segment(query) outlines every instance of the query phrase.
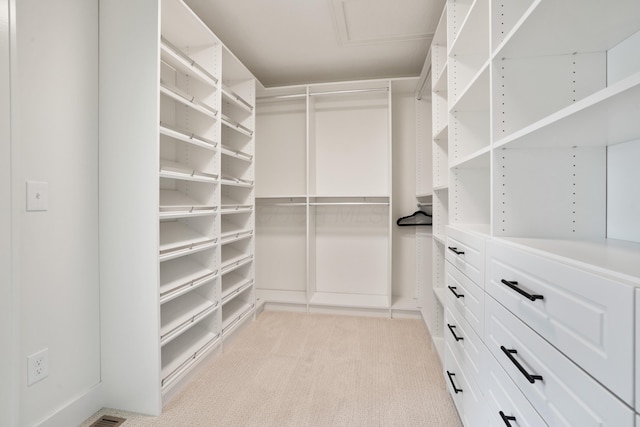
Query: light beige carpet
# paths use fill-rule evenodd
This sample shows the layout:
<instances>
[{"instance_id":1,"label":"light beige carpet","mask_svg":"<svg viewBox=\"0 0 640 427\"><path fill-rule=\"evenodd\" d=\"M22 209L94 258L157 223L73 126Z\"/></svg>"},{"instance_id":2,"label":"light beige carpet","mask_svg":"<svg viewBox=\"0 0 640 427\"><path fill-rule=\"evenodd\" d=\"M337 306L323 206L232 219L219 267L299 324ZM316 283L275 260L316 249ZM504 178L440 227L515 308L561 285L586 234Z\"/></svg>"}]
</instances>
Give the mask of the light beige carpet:
<instances>
[{"instance_id":1,"label":"light beige carpet","mask_svg":"<svg viewBox=\"0 0 640 427\"><path fill-rule=\"evenodd\" d=\"M81 426L86 427L105 414L128 418L123 426L294 426L298 427L313 426L431 426L456 427L461 425L450 397L446 391L440 363L431 348L425 325L419 320L340 316L268 311L261 313L225 350L223 354L213 360L192 383L166 405L161 417L150 417L108 409L101 410Z\"/></svg>"}]
</instances>

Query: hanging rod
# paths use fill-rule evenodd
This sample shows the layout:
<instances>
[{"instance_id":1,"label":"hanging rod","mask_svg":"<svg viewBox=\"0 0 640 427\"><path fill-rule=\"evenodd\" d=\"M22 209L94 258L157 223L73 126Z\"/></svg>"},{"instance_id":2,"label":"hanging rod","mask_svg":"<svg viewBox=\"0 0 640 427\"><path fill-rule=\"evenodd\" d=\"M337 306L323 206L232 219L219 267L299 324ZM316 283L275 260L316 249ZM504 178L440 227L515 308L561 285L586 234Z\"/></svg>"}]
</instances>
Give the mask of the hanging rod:
<instances>
[{"instance_id":1,"label":"hanging rod","mask_svg":"<svg viewBox=\"0 0 640 427\"><path fill-rule=\"evenodd\" d=\"M312 202L308 204L311 206L365 206L380 205L389 206L389 202Z\"/></svg>"},{"instance_id":2,"label":"hanging rod","mask_svg":"<svg viewBox=\"0 0 640 427\"><path fill-rule=\"evenodd\" d=\"M274 95L259 97L256 98L257 101L272 99L288 99L301 98L306 97L306 93L302 94L298 94L282 95Z\"/></svg>"},{"instance_id":3,"label":"hanging rod","mask_svg":"<svg viewBox=\"0 0 640 427\"><path fill-rule=\"evenodd\" d=\"M388 87L383 88L375 88L359 89L343 90L324 92L319 92L311 93L308 95L313 96L327 95L340 94L361 93L366 92L388 92Z\"/></svg>"},{"instance_id":4,"label":"hanging rod","mask_svg":"<svg viewBox=\"0 0 640 427\"><path fill-rule=\"evenodd\" d=\"M431 206L434 204L432 203L428 203L418 202L417 205L417 207L422 207Z\"/></svg>"}]
</instances>

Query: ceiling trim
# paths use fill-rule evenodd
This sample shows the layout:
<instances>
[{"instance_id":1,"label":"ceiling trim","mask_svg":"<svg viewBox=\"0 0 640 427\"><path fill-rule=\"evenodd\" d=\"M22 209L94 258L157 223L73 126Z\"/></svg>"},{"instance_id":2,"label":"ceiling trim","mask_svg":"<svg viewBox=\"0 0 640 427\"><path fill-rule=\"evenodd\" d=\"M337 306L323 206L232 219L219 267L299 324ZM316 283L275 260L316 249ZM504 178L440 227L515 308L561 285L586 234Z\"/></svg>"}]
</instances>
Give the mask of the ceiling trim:
<instances>
[{"instance_id":1,"label":"ceiling trim","mask_svg":"<svg viewBox=\"0 0 640 427\"><path fill-rule=\"evenodd\" d=\"M422 33L406 34L391 36L363 38L355 39L350 37L348 27L344 5L348 0L327 0L329 3L337 39L340 46L375 44L395 42L403 42L419 40L431 40L435 33Z\"/></svg>"}]
</instances>

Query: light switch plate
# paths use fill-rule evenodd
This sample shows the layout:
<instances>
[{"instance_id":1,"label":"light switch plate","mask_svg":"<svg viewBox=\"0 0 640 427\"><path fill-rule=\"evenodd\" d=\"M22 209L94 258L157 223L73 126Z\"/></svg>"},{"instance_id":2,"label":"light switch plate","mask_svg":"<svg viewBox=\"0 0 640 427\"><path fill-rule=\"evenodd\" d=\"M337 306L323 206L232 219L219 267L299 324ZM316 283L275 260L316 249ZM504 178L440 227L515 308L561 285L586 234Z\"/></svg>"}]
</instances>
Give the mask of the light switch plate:
<instances>
[{"instance_id":1,"label":"light switch plate","mask_svg":"<svg viewBox=\"0 0 640 427\"><path fill-rule=\"evenodd\" d=\"M27 181L26 189L27 211L48 211L48 182Z\"/></svg>"}]
</instances>

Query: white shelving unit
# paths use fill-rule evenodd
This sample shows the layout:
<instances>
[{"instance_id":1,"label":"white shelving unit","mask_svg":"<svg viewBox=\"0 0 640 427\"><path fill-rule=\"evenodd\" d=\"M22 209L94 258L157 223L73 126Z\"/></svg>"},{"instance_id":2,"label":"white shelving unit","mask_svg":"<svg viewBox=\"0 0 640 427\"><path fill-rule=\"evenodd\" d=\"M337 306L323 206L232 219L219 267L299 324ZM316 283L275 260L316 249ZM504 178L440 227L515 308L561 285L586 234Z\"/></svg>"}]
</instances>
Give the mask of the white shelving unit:
<instances>
[{"instance_id":1,"label":"white shelving unit","mask_svg":"<svg viewBox=\"0 0 640 427\"><path fill-rule=\"evenodd\" d=\"M101 212L101 262L110 268L102 279L105 371L119 373L108 377L106 387L109 403L114 407L150 414L160 414L163 405L180 387L203 359L215 353L223 338L254 310L253 269L254 199L253 188L255 79L182 0L145 1L135 5L119 0L101 3L101 80L101 147L100 160L101 204L122 207ZM236 299L243 302L240 315L226 306ZM136 33L136 42L121 35ZM119 352L120 343L127 343L127 352ZM233 270L235 279L226 276ZM236 316L230 328L231 316Z\"/></svg>"},{"instance_id":2,"label":"white shelving unit","mask_svg":"<svg viewBox=\"0 0 640 427\"><path fill-rule=\"evenodd\" d=\"M260 98L257 117L261 138L257 182L259 206L257 237L258 251L262 254L258 264L260 282L257 286L260 299L270 303L295 305L307 308L363 308L386 311L391 308L391 86L387 80L313 85L267 89ZM277 267L287 260L287 271Z\"/></svg>"},{"instance_id":3,"label":"white shelving unit","mask_svg":"<svg viewBox=\"0 0 640 427\"><path fill-rule=\"evenodd\" d=\"M639 178L632 160L640 151L640 129L637 118L639 93L640 3L622 0L606 4L599 2L528 0L458 0L447 2L446 23L441 21L431 50L433 83L434 283L438 300L459 324L457 330L470 330L464 340L484 341L485 355L459 350L460 346L445 330L446 371L456 372L476 400L459 396L455 383L450 389L465 425L487 425L501 422L497 412L481 415L483 389L492 389L485 395L495 409L506 410L509 401L493 400L496 385L473 373L474 365L487 358L492 379L509 373L514 383L503 384L523 399L513 413L536 413L553 426L557 416L546 408L548 402L565 411L570 399L587 401L577 377L558 379L575 397L547 396L548 401L539 401L519 378L493 339L504 340L517 329L538 331L545 339L522 339L518 360L529 361L524 347L563 345L554 341L557 331L542 331L537 318L527 315L504 282L546 293L548 300L538 306L546 319L562 322L552 311L558 301L553 299L554 290L574 283L567 277L553 277L558 282L539 286L541 272L565 269L577 275L593 275L593 287L629 294L631 288L640 286L640 241L637 223L639 198L631 183ZM628 379L602 387L594 385L592 394L601 394L602 405L593 405L594 418L617 417L616 425L634 425ZM562 356L550 351L548 366L551 372L566 363L580 366L588 380L606 381L599 365L578 350L565 348ZM609 320L626 324L635 314L621 305L625 315L604 314ZM446 290L450 285L458 295L466 288L466 305ZM622 363L629 363L628 345L623 338ZM530 272L537 257L550 265ZM518 271L515 265L525 269L517 283L512 276ZM565 299L566 312L571 312L572 298ZM544 387L553 388L550 376ZM585 313L571 313L576 319ZM484 292L484 305L478 292ZM445 41L437 36L445 32Z\"/></svg>"}]
</instances>

